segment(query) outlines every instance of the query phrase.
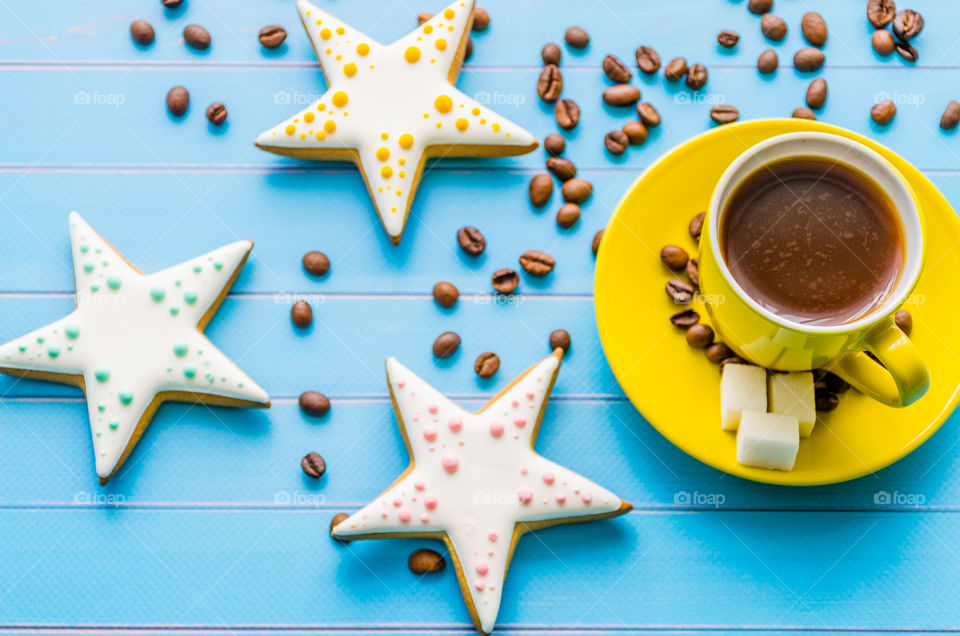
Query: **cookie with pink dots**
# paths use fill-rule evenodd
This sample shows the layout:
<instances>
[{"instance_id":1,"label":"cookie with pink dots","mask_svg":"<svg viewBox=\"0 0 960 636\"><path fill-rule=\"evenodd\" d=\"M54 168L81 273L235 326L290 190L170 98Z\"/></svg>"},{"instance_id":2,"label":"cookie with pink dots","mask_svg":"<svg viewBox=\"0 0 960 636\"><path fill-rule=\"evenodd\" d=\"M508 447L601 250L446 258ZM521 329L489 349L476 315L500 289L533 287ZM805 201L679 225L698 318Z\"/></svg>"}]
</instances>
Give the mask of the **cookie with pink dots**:
<instances>
[{"instance_id":1,"label":"cookie with pink dots","mask_svg":"<svg viewBox=\"0 0 960 636\"><path fill-rule=\"evenodd\" d=\"M474 0L457 0L414 31L390 45L381 44L305 0L298 0L297 8L327 81L328 90L314 103L259 135L254 144L262 149L276 154L312 160L352 161L360 170L383 226L394 245L400 241L426 158L441 156L505 156L529 153L539 145L531 134L455 88L472 20Z\"/></svg>"},{"instance_id":2,"label":"cookie with pink dots","mask_svg":"<svg viewBox=\"0 0 960 636\"><path fill-rule=\"evenodd\" d=\"M560 368L562 350L557 348L554 354L528 369L478 412L472 414L451 401L391 357L386 362L387 378L399 427L412 457L406 470L381 496L332 528L334 536L352 539L413 536L442 538L454 562L463 596L477 629L487 635L493 630L501 601L504 582L514 546L525 532L553 525L613 517L626 513L633 507L599 485L537 454L533 448L546 404Z\"/></svg>"}]
</instances>

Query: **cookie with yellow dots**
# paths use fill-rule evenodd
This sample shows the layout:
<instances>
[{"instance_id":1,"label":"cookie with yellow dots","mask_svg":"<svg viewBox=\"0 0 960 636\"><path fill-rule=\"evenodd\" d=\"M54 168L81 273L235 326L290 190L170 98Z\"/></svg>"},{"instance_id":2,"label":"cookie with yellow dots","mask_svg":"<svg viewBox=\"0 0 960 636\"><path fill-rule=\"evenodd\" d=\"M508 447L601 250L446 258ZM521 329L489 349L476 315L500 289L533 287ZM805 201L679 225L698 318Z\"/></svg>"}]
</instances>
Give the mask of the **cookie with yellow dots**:
<instances>
[{"instance_id":1,"label":"cookie with yellow dots","mask_svg":"<svg viewBox=\"0 0 960 636\"><path fill-rule=\"evenodd\" d=\"M328 89L318 101L260 135L254 143L260 148L276 154L312 160L353 161L359 168L383 225L393 243L398 244L427 158L442 156L505 156L527 154L539 145L531 134L455 88L472 21L473 0L458 0L413 31L391 45L382 45L305 0L297 0L298 9L327 81Z\"/></svg>"}]
</instances>

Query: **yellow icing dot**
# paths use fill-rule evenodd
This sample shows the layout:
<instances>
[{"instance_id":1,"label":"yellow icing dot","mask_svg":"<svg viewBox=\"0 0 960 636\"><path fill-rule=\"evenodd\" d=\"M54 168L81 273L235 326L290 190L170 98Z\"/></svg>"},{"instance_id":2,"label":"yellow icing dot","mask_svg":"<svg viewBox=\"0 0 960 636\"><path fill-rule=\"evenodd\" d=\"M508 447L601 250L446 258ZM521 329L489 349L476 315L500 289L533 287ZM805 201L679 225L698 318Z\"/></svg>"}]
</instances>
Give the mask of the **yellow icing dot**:
<instances>
[{"instance_id":1,"label":"yellow icing dot","mask_svg":"<svg viewBox=\"0 0 960 636\"><path fill-rule=\"evenodd\" d=\"M468 121L464 118L458 118L455 123L456 128L461 132L467 130L468 126Z\"/></svg>"},{"instance_id":2,"label":"yellow icing dot","mask_svg":"<svg viewBox=\"0 0 960 636\"><path fill-rule=\"evenodd\" d=\"M398 159L399 166L400 165L405 165L406 160L402 157Z\"/></svg>"},{"instance_id":3,"label":"yellow icing dot","mask_svg":"<svg viewBox=\"0 0 960 636\"><path fill-rule=\"evenodd\" d=\"M485 118L481 118L479 121L479 122L481 125L486 124L486 120Z\"/></svg>"},{"instance_id":4,"label":"yellow icing dot","mask_svg":"<svg viewBox=\"0 0 960 636\"><path fill-rule=\"evenodd\" d=\"M452 99L446 95L442 95L437 97L434 103L436 110L442 113L447 113L451 111L453 106Z\"/></svg>"},{"instance_id":5,"label":"yellow icing dot","mask_svg":"<svg viewBox=\"0 0 960 636\"><path fill-rule=\"evenodd\" d=\"M438 38L435 43L436 48L441 51L446 49L447 44L446 40L442 38Z\"/></svg>"},{"instance_id":6,"label":"yellow icing dot","mask_svg":"<svg viewBox=\"0 0 960 636\"><path fill-rule=\"evenodd\" d=\"M429 118L429 113L424 113L424 116L423 114L424 119L425 119Z\"/></svg>"},{"instance_id":7,"label":"yellow icing dot","mask_svg":"<svg viewBox=\"0 0 960 636\"><path fill-rule=\"evenodd\" d=\"M473 108L471 112L475 116L479 115L481 111L480 110L480 109L476 107L474 108Z\"/></svg>"},{"instance_id":8,"label":"yellow icing dot","mask_svg":"<svg viewBox=\"0 0 960 636\"><path fill-rule=\"evenodd\" d=\"M407 62L411 63L415 63L420 60L421 54L420 49L414 46L410 46L405 50L404 56Z\"/></svg>"},{"instance_id":9,"label":"yellow icing dot","mask_svg":"<svg viewBox=\"0 0 960 636\"><path fill-rule=\"evenodd\" d=\"M498 123L494 123L493 122L492 127L493 132L497 132L500 130L500 126Z\"/></svg>"},{"instance_id":10,"label":"yellow icing dot","mask_svg":"<svg viewBox=\"0 0 960 636\"><path fill-rule=\"evenodd\" d=\"M388 148L384 147L380 147L376 152L376 156L378 160L383 161L388 160L390 156L390 152Z\"/></svg>"},{"instance_id":11,"label":"yellow icing dot","mask_svg":"<svg viewBox=\"0 0 960 636\"><path fill-rule=\"evenodd\" d=\"M444 11L444 17L449 20L453 18L455 15L454 9L448 8Z\"/></svg>"},{"instance_id":12,"label":"yellow icing dot","mask_svg":"<svg viewBox=\"0 0 960 636\"><path fill-rule=\"evenodd\" d=\"M399 145L404 149L408 149L412 147L414 140L413 136L409 134L402 134L399 139Z\"/></svg>"},{"instance_id":13,"label":"yellow icing dot","mask_svg":"<svg viewBox=\"0 0 960 636\"><path fill-rule=\"evenodd\" d=\"M401 170L401 171L398 172L398 176L401 178L405 177L405 172Z\"/></svg>"},{"instance_id":14,"label":"yellow icing dot","mask_svg":"<svg viewBox=\"0 0 960 636\"><path fill-rule=\"evenodd\" d=\"M306 134L305 132L301 132L299 136L300 136L300 139L306 139Z\"/></svg>"},{"instance_id":15,"label":"yellow icing dot","mask_svg":"<svg viewBox=\"0 0 960 636\"><path fill-rule=\"evenodd\" d=\"M448 30L452 32L453 30L454 32L454 28L452 25L448 27Z\"/></svg>"},{"instance_id":16,"label":"yellow icing dot","mask_svg":"<svg viewBox=\"0 0 960 636\"><path fill-rule=\"evenodd\" d=\"M340 61L342 59L342 55L338 54L337 56L336 54L335 60Z\"/></svg>"},{"instance_id":17,"label":"yellow icing dot","mask_svg":"<svg viewBox=\"0 0 960 636\"><path fill-rule=\"evenodd\" d=\"M296 118L292 121L294 121L294 123L299 123L299 118Z\"/></svg>"},{"instance_id":18,"label":"yellow icing dot","mask_svg":"<svg viewBox=\"0 0 960 636\"><path fill-rule=\"evenodd\" d=\"M397 189L396 191L396 195L399 196L403 195L402 194L402 190L401 189Z\"/></svg>"},{"instance_id":19,"label":"yellow icing dot","mask_svg":"<svg viewBox=\"0 0 960 636\"><path fill-rule=\"evenodd\" d=\"M318 26L322 24L322 20L318 19L316 21L316 25L318 25Z\"/></svg>"},{"instance_id":20,"label":"yellow icing dot","mask_svg":"<svg viewBox=\"0 0 960 636\"><path fill-rule=\"evenodd\" d=\"M362 43L357 45L356 49L357 53L361 56L365 56L369 53L370 49L369 45L366 43Z\"/></svg>"},{"instance_id":21,"label":"yellow icing dot","mask_svg":"<svg viewBox=\"0 0 960 636\"><path fill-rule=\"evenodd\" d=\"M335 107L341 108L345 106L348 102L348 97L346 93L342 91L338 91L333 95L332 100Z\"/></svg>"},{"instance_id":22,"label":"yellow icing dot","mask_svg":"<svg viewBox=\"0 0 960 636\"><path fill-rule=\"evenodd\" d=\"M345 31L343 27L341 26L336 29L336 33L339 35L344 35Z\"/></svg>"},{"instance_id":23,"label":"yellow icing dot","mask_svg":"<svg viewBox=\"0 0 960 636\"><path fill-rule=\"evenodd\" d=\"M383 132L380 136L382 140L387 140L389 136L388 133Z\"/></svg>"},{"instance_id":24,"label":"yellow icing dot","mask_svg":"<svg viewBox=\"0 0 960 636\"><path fill-rule=\"evenodd\" d=\"M344 67L344 72L347 77L352 77L356 74L357 70L356 64L351 62L352 63L347 63Z\"/></svg>"},{"instance_id":25,"label":"yellow icing dot","mask_svg":"<svg viewBox=\"0 0 960 636\"><path fill-rule=\"evenodd\" d=\"M396 211L397 213L397 208L393 207L392 209L391 207L391 212L395 213Z\"/></svg>"},{"instance_id":26,"label":"yellow icing dot","mask_svg":"<svg viewBox=\"0 0 960 636\"><path fill-rule=\"evenodd\" d=\"M325 132L321 130L316 133L316 139L322 142L325 138L326 134Z\"/></svg>"},{"instance_id":27,"label":"yellow icing dot","mask_svg":"<svg viewBox=\"0 0 960 636\"><path fill-rule=\"evenodd\" d=\"M330 30L326 28L322 29L320 34L322 39L324 40L328 40L331 36L332 34Z\"/></svg>"},{"instance_id":28,"label":"yellow icing dot","mask_svg":"<svg viewBox=\"0 0 960 636\"><path fill-rule=\"evenodd\" d=\"M425 34L429 34L433 32L433 26L428 24L424 26L424 32Z\"/></svg>"},{"instance_id":29,"label":"yellow icing dot","mask_svg":"<svg viewBox=\"0 0 960 636\"><path fill-rule=\"evenodd\" d=\"M389 178L392 176L393 172L392 168L389 166L383 166L381 169L381 176L384 178Z\"/></svg>"},{"instance_id":30,"label":"yellow icing dot","mask_svg":"<svg viewBox=\"0 0 960 636\"><path fill-rule=\"evenodd\" d=\"M285 128L286 135L293 135L296 131L296 127L292 123Z\"/></svg>"},{"instance_id":31,"label":"yellow icing dot","mask_svg":"<svg viewBox=\"0 0 960 636\"><path fill-rule=\"evenodd\" d=\"M436 124L436 126L438 129L442 127L442 123L438 121Z\"/></svg>"},{"instance_id":32,"label":"yellow icing dot","mask_svg":"<svg viewBox=\"0 0 960 636\"><path fill-rule=\"evenodd\" d=\"M314 121L315 117L313 113L308 111L309 112L305 112L303 117L305 122L307 123L311 123Z\"/></svg>"},{"instance_id":33,"label":"yellow icing dot","mask_svg":"<svg viewBox=\"0 0 960 636\"><path fill-rule=\"evenodd\" d=\"M318 103L317 108L317 110L321 112L325 110L326 109L326 105L323 103Z\"/></svg>"},{"instance_id":34,"label":"yellow icing dot","mask_svg":"<svg viewBox=\"0 0 960 636\"><path fill-rule=\"evenodd\" d=\"M324 128L327 133L331 133L335 132L337 127L336 123L332 120L327 120L324 124Z\"/></svg>"},{"instance_id":35,"label":"yellow icing dot","mask_svg":"<svg viewBox=\"0 0 960 636\"><path fill-rule=\"evenodd\" d=\"M328 55L332 53L332 49L331 48L327 48L325 52Z\"/></svg>"}]
</instances>

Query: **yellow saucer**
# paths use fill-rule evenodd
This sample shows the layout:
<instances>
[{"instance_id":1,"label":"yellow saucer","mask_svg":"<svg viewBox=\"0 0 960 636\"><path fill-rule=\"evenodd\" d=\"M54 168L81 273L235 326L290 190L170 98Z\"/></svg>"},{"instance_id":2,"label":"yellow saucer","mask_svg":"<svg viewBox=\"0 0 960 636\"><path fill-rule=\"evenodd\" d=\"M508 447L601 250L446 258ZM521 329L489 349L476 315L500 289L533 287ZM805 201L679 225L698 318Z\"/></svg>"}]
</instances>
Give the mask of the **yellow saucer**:
<instances>
[{"instance_id":1,"label":"yellow saucer","mask_svg":"<svg viewBox=\"0 0 960 636\"><path fill-rule=\"evenodd\" d=\"M688 454L720 470L755 481L793 485L833 484L877 471L913 451L938 429L957 404L960 382L960 293L955 282L960 268L960 221L946 199L920 171L885 147L851 131L818 122L796 119L775 119L721 126L694 138L664 155L646 170L623 197L605 233L596 263L595 303L599 333L610 367L630 400L659 432ZM686 229L691 218L707 208L713 186L731 161L750 146L775 135L799 131L824 131L855 139L884 155L907 179L917 194L927 221L927 253L925 270L907 308L913 316L913 339L928 365L932 381L926 395L908 408L894 409L880 404L852 390L842 395L837 410L820 415L812 437L802 440L794 471L782 472L743 467L736 462L736 434L721 431L719 416L719 370L701 352L688 347L681 331L670 324L668 317L678 310L665 294L664 285L672 275L659 261L659 249L666 244L680 244L694 256L698 248ZM709 325L702 300L693 305Z\"/></svg>"}]
</instances>

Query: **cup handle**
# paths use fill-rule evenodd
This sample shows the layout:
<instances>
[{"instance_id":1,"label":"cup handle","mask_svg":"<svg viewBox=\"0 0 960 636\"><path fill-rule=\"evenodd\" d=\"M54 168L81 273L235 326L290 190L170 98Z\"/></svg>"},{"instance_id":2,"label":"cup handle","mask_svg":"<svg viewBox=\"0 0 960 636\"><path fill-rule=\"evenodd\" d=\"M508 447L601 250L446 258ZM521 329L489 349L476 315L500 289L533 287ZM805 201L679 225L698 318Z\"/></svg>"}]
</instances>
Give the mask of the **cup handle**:
<instances>
[{"instance_id":1,"label":"cup handle","mask_svg":"<svg viewBox=\"0 0 960 636\"><path fill-rule=\"evenodd\" d=\"M883 364L879 364L863 351L848 351L831 367L831 371L865 394L889 406L898 407L908 406L922 396L929 387L929 374L927 368L915 346L906 335L891 321L886 325L878 328L867 335L863 342L864 350L873 354Z\"/></svg>"}]
</instances>

